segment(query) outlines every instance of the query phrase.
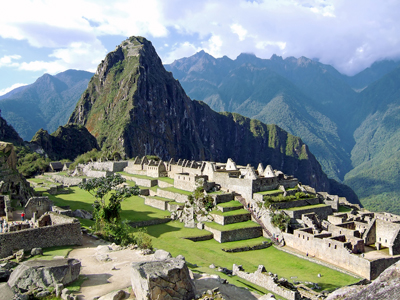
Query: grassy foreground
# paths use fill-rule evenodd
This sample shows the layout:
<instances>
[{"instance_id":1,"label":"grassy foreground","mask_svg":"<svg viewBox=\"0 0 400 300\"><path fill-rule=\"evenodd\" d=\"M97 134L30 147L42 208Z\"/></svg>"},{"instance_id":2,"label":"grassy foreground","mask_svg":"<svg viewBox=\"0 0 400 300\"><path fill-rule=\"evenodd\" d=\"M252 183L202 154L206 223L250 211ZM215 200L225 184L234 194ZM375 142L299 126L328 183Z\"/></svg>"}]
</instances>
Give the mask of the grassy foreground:
<instances>
[{"instance_id":1,"label":"grassy foreground","mask_svg":"<svg viewBox=\"0 0 400 300\"><path fill-rule=\"evenodd\" d=\"M231 253L224 252L221 248L232 248L267 241L263 237L246 241L240 241L221 244L214 240L195 242L185 239L185 237L203 236L209 232L195 228L186 228L179 221L172 221L165 224L149 226L146 231L153 237L153 247L168 251L174 256L181 254L186 258L188 265L194 272L216 274L227 279L232 283L259 292L265 293L268 292L235 276L230 278L214 269L210 269L209 265L213 264L231 269L233 264L242 265L247 272L254 272L261 263L269 272L276 273L280 277L286 277L289 281L312 282L317 283L324 290L331 290L346 285L357 282L359 279L280 251L273 247L249 252ZM144 198L134 196L122 202L122 219L127 219L131 221L140 221L169 216L169 212L156 209L144 204ZM57 195L47 195L58 206L68 206L72 209L79 209L92 210L93 197L88 193L76 187L69 188L70 193ZM82 225L90 226L93 222L85 220ZM318 274L323 274L319 279Z\"/></svg>"}]
</instances>

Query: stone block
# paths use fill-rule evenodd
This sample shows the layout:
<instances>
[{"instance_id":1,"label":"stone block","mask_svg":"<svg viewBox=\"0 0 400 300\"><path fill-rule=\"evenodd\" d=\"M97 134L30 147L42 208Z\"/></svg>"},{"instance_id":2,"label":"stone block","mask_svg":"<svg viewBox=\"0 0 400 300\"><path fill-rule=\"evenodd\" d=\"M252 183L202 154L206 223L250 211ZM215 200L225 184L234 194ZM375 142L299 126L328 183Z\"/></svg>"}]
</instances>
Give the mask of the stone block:
<instances>
[{"instance_id":1,"label":"stone block","mask_svg":"<svg viewBox=\"0 0 400 300\"><path fill-rule=\"evenodd\" d=\"M185 260L174 258L161 261L146 262L132 263L131 270L131 281L133 290L137 300L174 299L188 300L194 298L196 293L195 288L190 276Z\"/></svg>"}]
</instances>

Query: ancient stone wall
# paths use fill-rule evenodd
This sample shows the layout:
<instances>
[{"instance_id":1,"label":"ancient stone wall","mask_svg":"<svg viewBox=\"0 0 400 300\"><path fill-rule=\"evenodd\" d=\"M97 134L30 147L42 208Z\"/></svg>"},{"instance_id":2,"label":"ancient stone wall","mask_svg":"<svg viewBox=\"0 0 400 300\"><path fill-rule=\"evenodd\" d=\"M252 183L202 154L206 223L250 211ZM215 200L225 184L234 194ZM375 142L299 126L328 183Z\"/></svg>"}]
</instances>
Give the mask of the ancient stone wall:
<instances>
[{"instance_id":1,"label":"ancient stone wall","mask_svg":"<svg viewBox=\"0 0 400 300\"><path fill-rule=\"evenodd\" d=\"M263 266L259 266L258 270L253 273L248 273L243 270L238 266L234 264L233 267L233 274L250 282L260 286L286 299L293 300L301 300L301 295L295 288L291 289L287 288L283 285L279 284L277 278L272 274L268 274L265 270Z\"/></svg>"},{"instance_id":2,"label":"ancient stone wall","mask_svg":"<svg viewBox=\"0 0 400 300\"><path fill-rule=\"evenodd\" d=\"M361 236L359 231L354 229L349 226L347 226L351 228L346 228L346 226L345 226L330 224L328 227L328 231L332 233L334 235L343 235L347 236L356 237L360 238ZM348 223L344 223L346 224L341 224L343 225L350 224ZM354 224L352 221L354 228L355 228Z\"/></svg>"},{"instance_id":3,"label":"ancient stone wall","mask_svg":"<svg viewBox=\"0 0 400 300\"><path fill-rule=\"evenodd\" d=\"M86 170L88 171L85 171L85 175L89 177L96 178L105 177L113 175L113 172L109 171L90 170Z\"/></svg>"},{"instance_id":4,"label":"ancient stone wall","mask_svg":"<svg viewBox=\"0 0 400 300\"><path fill-rule=\"evenodd\" d=\"M137 185L145 187L151 187L156 186L158 182L157 179L152 179L140 178L136 177L122 176L122 177L135 182L136 184Z\"/></svg>"},{"instance_id":5,"label":"ancient stone wall","mask_svg":"<svg viewBox=\"0 0 400 300\"><path fill-rule=\"evenodd\" d=\"M388 222L390 221L385 221L381 219L377 219L376 222L376 243L380 243L381 246L389 248L393 246L394 239L398 236L400 227L400 224L394 223Z\"/></svg>"},{"instance_id":6,"label":"ancient stone wall","mask_svg":"<svg viewBox=\"0 0 400 300\"><path fill-rule=\"evenodd\" d=\"M174 185L172 184L171 184L165 181L159 180L158 181L158 185L160 188L164 188L171 187Z\"/></svg>"},{"instance_id":7,"label":"ancient stone wall","mask_svg":"<svg viewBox=\"0 0 400 300\"><path fill-rule=\"evenodd\" d=\"M226 225L241 222L247 221L251 220L251 214L249 213L245 214L228 216L224 216L217 214L212 214L214 221L215 222L221 225Z\"/></svg>"},{"instance_id":8,"label":"ancient stone wall","mask_svg":"<svg viewBox=\"0 0 400 300\"><path fill-rule=\"evenodd\" d=\"M304 209L298 210L284 210L284 212L292 218L297 219L301 219L301 215L303 214L315 212L313 213L317 214L320 220L325 220L331 213L332 215L332 208L329 206L324 206L311 208L307 208L305 205Z\"/></svg>"},{"instance_id":9,"label":"ancient stone wall","mask_svg":"<svg viewBox=\"0 0 400 300\"><path fill-rule=\"evenodd\" d=\"M234 200L234 194L232 193L226 193L222 194L211 194L210 196L214 199L214 203L216 204L228 202Z\"/></svg>"},{"instance_id":10,"label":"ancient stone wall","mask_svg":"<svg viewBox=\"0 0 400 300\"><path fill-rule=\"evenodd\" d=\"M215 172L212 180L209 176L209 180L221 185L221 188L230 192L234 191L237 193L241 194L243 198L244 198L249 202L252 198L253 193L253 189L252 187L253 181L252 179L236 178L229 177L229 173L227 172Z\"/></svg>"},{"instance_id":11,"label":"ancient stone wall","mask_svg":"<svg viewBox=\"0 0 400 300\"><path fill-rule=\"evenodd\" d=\"M181 194L173 192L166 190L161 189L157 189L157 195L161 197L170 199L173 201L181 203L185 203L188 198L188 195Z\"/></svg>"},{"instance_id":12,"label":"ancient stone wall","mask_svg":"<svg viewBox=\"0 0 400 300\"><path fill-rule=\"evenodd\" d=\"M320 203L319 199L317 198L308 198L306 199L302 199L291 201L284 202L274 203L274 206L278 209L286 209L296 207L298 207L310 205L315 205Z\"/></svg>"},{"instance_id":13,"label":"ancient stone wall","mask_svg":"<svg viewBox=\"0 0 400 300\"><path fill-rule=\"evenodd\" d=\"M196 181L197 175L193 175L188 173L176 173L174 176L174 187L180 189L188 191L194 191L196 188Z\"/></svg>"},{"instance_id":14,"label":"ancient stone wall","mask_svg":"<svg viewBox=\"0 0 400 300\"><path fill-rule=\"evenodd\" d=\"M214 236L214 239L221 243L249 239L259 237L263 235L261 227L257 227L243 228L238 229L229 231L220 231L210 227L205 224L205 229L208 231L212 232Z\"/></svg>"},{"instance_id":15,"label":"ancient stone wall","mask_svg":"<svg viewBox=\"0 0 400 300\"><path fill-rule=\"evenodd\" d=\"M330 238L319 238L310 233L296 229L293 234L287 233L283 233L286 245L296 249L304 253L308 253L309 256L318 258L338 266L367 279L371 279L370 268L370 262L359 255L353 254L350 253L349 244Z\"/></svg>"},{"instance_id":16,"label":"ancient stone wall","mask_svg":"<svg viewBox=\"0 0 400 300\"><path fill-rule=\"evenodd\" d=\"M50 201L48 197L33 197L28 200L28 201L24 208L25 216L26 219L30 219L32 218L34 213L36 213L36 218L38 218L44 214L45 212L50 211L53 204L52 201Z\"/></svg>"},{"instance_id":17,"label":"ancient stone wall","mask_svg":"<svg viewBox=\"0 0 400 300\"><path fill-rule=\"evenodd\" d=\"M145 204L161 210L167 210L168 208L168 201L158 199L151 197L144 197L145 201L144 202Z\"/></svg>"},{"instance_id":18,"label":"ancient stone wall","mask_svg":"<svg viewBox=\"0 0 400 300\"><path fill-rule=\"evenodd\" d=\"M87 181L86 180L85 178L71 177L64 176L60 175L51 175L52 180L55 182L60 183L66 186L77 186L79 183Z\"/></svg>"},{"instance_id":19,"label":"ancient stone wall","mask_svg":"<svg viewBox=\"0 0 400 300\"><path fill-rule=\"evenodd\" d=\"M43 248L56 246L77 245L82 245L82 239L80 223L77 219L72 219L75 220L68 223L63 223L55 225L37 228L33 228L14 232L0 234L0 257L2 258L11 255L14 250L24 249L25 251L29 251L33 248ZM54 222L59 222L60 218L56 218ZM63 216L61 217L68 218Z\"/></svg>"}]
</instances>

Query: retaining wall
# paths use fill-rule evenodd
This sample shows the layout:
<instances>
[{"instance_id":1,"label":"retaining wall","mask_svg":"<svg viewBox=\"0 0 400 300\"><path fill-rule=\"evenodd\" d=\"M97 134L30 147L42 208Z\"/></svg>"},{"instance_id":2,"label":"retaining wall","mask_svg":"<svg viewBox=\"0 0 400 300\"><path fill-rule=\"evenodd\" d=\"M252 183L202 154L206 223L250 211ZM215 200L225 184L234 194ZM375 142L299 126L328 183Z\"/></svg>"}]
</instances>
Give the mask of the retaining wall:
<instances>
[{"instance_id":1,"label":"retaining wall","mask_svg":"<svg viewBox=\"0 0 400 300\"><path fill-rule=\"evenodd\" d=\"M66 216L56 217L52 217L52 223L53 221L57 224L44 227L34 228L13 232L0 234L0 257L3 258L12 255L14 250L24 249L25 251L29 251L33 248L44 248L56 246L78 245L82 245L81 225L77 219L69 218L73 220L69 223L64 223Z\"/></svg>"},{"instance_id":2,"label":"retaining wall","mask_svg":"<svg viewBox=\"0 0 400 300\"><path fill-rule=\"evenodd\" d=\"M162 200L150 197L144 197L145 201L144 202L145 204L161 210L168 210L168 203L169 201Z\"/></svg>"},{"instance_id":3,"label":"retaining wall","mask_svg":"<svg viewBox=\"0 0 400 300\"><path fill-rule=\"evenodd\" d=\"M225 225L242 222L251 220L251 214L249 213L243 213L243 214L228 216L224 216L217 214L212 214L214 221L215 222L221 225Z\"/></svg>"},{"instance_id":4,"label":"retaining wall","mask_svg":"<svg viewBox=\"0 0 400 300\"><path fill-rule=\"evenodd\" d=\"M161 189L157 189L157 195L164 198L167 198L180 203L186 203L184 202L188 199L188 195L186 195L169 191Z\"/></svg>"},{"instance_id":5,"label":"retaining wall","mask_svg":"<svg viewBox=\"0 0 400 300\"><path fill-rule=\"evenodd\" d=\"M228 231L220 231L216 229L210 227L205 224L205 230L212 232L214 236L214 239L221 243L250 239L255 238L262 236L262 228L260 227L256 227L242 228L234 230Z\"/></svg>"},{"instance_id":6,"label":"retaining wall","mask_svg":"<svg viewBox=\"0 0 400 300\"><path fill-rule=\"evenodd\" d=\"M286 284L290 287L290 283L286 282L279 283L276 276L267 274L262 264L259 266L258 270L253 273L248 273L246 272L238 266L234 264L233 266L233 270L232 274L244 279L250 282L260 286L286 299L293 300L301 300L301 296L299 292L294 288L290 289L281 284Z\"/></svg>"}]
</instances>

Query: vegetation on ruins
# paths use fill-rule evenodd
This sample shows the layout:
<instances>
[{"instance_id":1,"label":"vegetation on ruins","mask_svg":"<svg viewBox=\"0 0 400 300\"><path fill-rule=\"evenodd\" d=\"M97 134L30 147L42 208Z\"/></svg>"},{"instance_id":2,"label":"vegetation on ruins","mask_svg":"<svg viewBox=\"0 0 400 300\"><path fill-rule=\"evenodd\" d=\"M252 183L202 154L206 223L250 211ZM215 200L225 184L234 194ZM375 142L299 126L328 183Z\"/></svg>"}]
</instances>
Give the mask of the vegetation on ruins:
<instances>
[{"instance_id":1,"label":"vegetation on ruins","mask_svg":"<svg viewBox=\"0 0 400 300\"><path fill-rule=\"evenodd\" d=\"M31 177L38 174L45 172L49 165L50 159L43 156L35 152L32 152L28 147L22 146L16 146L15 148L18 160L17 165L18 170L23 176L27 177Z\"/></svg>"},{"instance_id":2,"label":"vegetation on ruins","mask_svg":"<svg viewBox=\"0 0 400 300\"><path fill-rule=\"evenodd\" d=\"M119 160L122 158L120 153L116 151L108 151L104 150L100 151L94 148L90 151L84 153L76 157L74 161L69 167L70 170L74 170L77 166L79 164L86 164L94 161Z\"/></svg>"},{"instance_id":3,"label":"vegetation on ruins","mask_svg":"<svg viewBox=\"0 0 400 300\"><path fill-rule=\"evenodd\" d=\"M288 227L290 221L290 217L287 215L282 211L276 212L277 211L273 211L270 213L271 219L271 223L274 227L278 228L282 231L286 231L286 230Z\"/></svg>"},{"instance_id":4,"label":"vegetation on ruins","mask_svg":"<svg viewBox=\"0 0 400 300\"><path fill-rule=\"evenodd\" d=\"M105 237L113 240L123 245L135 242L130 233L130 228L127 222L121 222L121 202L130 196L139 194L139 189L137 186L131 187L120 187L126 180L118 174L109 176L91 179L88 180L79 184L79 188L89 192L96 199L93 204L93 214L95 221L95 230Z\"/></svg>"},{"instance_id":5,"label":"vegetation on ruins","mask_svg":"<svg viewBox=\"0 0 400 300\"><path fill-rule=\"evenodd\" d=\"M285 202L300 200L300 199L313 198L314 196L307 194L303 192L296 192L295 195L291 195L283 196L283 194L281 194L274 196L269 196L267 195L263 197L264 202L264 206L269 209L272 208L273 208L274 203Z\"/></svg>"},{"instance_id":6,"label":"vegetation on ruins","mask_svg":"<svg viewBox=\"0 0 400 300\"><path fill-rule=\"evenodd\" d=\"M206 193L205 193L204 189L201 185L200 187L196 188L194 192L190 196L189 194L188 199L191 205L195 204L202 208L206 209L208 211L212 210L214 206L214 202L213 198Z\"/></svg>"}]
</instances>

